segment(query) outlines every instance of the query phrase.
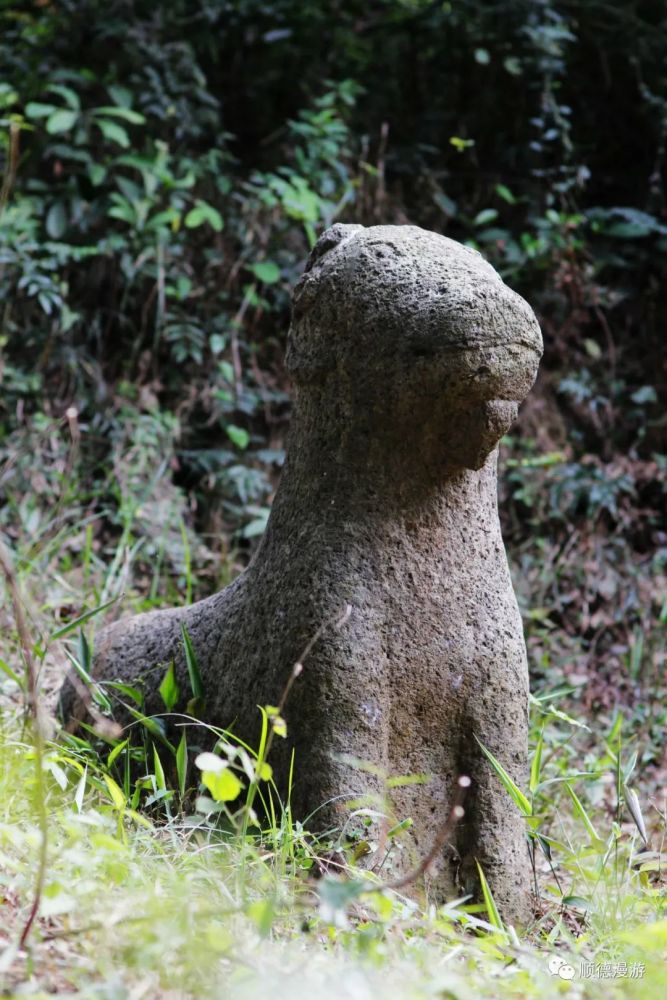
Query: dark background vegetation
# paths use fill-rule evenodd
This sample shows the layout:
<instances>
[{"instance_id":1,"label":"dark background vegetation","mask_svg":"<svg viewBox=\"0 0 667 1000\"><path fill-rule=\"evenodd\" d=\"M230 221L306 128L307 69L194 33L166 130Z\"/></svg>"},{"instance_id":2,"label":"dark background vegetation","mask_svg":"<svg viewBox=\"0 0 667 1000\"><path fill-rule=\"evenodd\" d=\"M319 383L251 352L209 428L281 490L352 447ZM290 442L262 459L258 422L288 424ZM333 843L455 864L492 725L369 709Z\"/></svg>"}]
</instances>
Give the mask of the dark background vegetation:
<instances>
[{"instance_id":1,"label":"dark background vegetation","mask_svg":"<svg viewBox=\"0 0 667 1000\"><path fill-rule=\"evenodd\" d=\"M664 4L659 0L489 0L338 0L166 0L36 0L0 5L0 161L3 177L0 228L0 529L8 540L57 532L63 506L78 516L81 531L58 553L73 588L72 607L54 609L60 617L77 611L85 593L87 560L113 558L113 587L161 601L202 596L223 584L247 560L264 526L280 467L289 412L289 389L282 362L292 286L317 235L332 221L415 223L476 246L535 307L545 336L545 356L539 382L503 452L502 511L514 576L526 623L534 685L571 688L586 711L629 710L646 764L658 764L664 711L664 623L667 618L665 496L664 350L667 108ZM199 592L185 593L190 564Z\"/></svg>"}]
</instances>

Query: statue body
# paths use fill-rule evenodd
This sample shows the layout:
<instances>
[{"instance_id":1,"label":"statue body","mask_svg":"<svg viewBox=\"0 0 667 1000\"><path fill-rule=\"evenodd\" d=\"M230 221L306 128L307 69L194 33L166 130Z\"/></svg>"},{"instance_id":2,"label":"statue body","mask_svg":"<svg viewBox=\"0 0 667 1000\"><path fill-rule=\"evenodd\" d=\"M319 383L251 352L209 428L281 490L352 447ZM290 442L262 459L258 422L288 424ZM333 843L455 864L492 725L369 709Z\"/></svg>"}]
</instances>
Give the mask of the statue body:
<instances>
[{"instance_id":1,"label":"statue body","mask_svg":"<svg viewBox=\"0 0 667 1000\"><path fill-rule=\"evenodd\" d=\"M148 708L160 712L156 691L166 663L174 659L182 692L189 690L180 637L183 622L192 638L205 684L207 719L256 745L260 705L276 703L304 649L323 622L333 622L349 604L350 613L342 624L323 629L291 691L285 711L289 739L275 742L272 760L278 784L285 790L291 750L296 750L292 811L320 829L343 824L348 800L378 790L382 780L369 771L352 768L340 756L354 756L388 775L429 775L429 783L404 786L392 793L399 817L411 817L415 853L425 856L451 808L459 775L471 777L464 816L426 876L426 889L438 900L475 892L478 860L505 917L525 922L529 915L530 870L523 821L481 752L477 739L495 754L521 788L527 785L528 674L522 626L510 578L497 512L497 445L535 379L542 341L533 312L474 250L413 226L334 226L321 236L296 291L286 360L296 391L285 467L264 538L249 568L222 592L187 608L153 612L109 625L96 640L96 677L147 682ZM75 711L72 690L62 698L65 714Z\"/></svg>"}]
</instances>

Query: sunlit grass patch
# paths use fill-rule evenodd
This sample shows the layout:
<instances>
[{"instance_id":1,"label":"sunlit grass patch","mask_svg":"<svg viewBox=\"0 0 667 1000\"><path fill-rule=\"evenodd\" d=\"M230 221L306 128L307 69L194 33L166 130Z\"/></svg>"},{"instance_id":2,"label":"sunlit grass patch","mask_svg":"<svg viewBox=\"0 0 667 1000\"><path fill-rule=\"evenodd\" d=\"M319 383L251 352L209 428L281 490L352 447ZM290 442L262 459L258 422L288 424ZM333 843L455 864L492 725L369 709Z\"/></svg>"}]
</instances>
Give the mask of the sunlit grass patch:
<instances>
[{"instance_id":1,"label":"sunlit grass patch","mask_svg":"<svg viewBox=\"0 0 667 1000\"><path fill-rule=\"evenodd\" d=\"M661 918L660 887L633 873L628 846L619 845L620 864L606 852L596 855L575 816L556 805L555 821L571 854L553 861L565 888L572 890L567 906L554 900L527 935L507 929L479 906L476 915L416 903L398 893L377 891L377 880L349 867L342 876L314 879L302 830L285 825L257 837L224 834L193 814L152 821L130 811L100 781L88 782L82 798L79 769L66 764L67 749L49 744L44 762L49 826L49 864L37 924L25 954L16 954L16 944L34 889L34 867L39 848L39 830L35 819L33 746L16 718L5 711L0 756L0 876L4 897L1 966L4 990L42 989L89 997L147 996L254 997L270 992L277 997L378 997L437 997L657 996L667 979L663 958L667 941L667 921ZM575 969L573 981L548 969L553 957Z\"/></svg>"}]
</instances>

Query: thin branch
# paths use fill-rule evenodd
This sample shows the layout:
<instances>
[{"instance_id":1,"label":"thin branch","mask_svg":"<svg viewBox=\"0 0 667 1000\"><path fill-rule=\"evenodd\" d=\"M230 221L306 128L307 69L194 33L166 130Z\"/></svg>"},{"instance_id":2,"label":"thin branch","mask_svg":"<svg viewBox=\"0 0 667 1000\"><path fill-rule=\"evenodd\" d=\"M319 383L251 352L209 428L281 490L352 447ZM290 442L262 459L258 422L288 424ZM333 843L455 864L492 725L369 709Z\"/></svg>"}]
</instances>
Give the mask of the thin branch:
<instances>
[{"instance_id":1,"label":"thin branch","mask_svg":"<svg viewBox=\"0 0 667 1000\"><path fill-rule=\"evenodd\" d=\"M281 715L289 695L294 682L301 673L303 669L303 663L309 655L315 645L325 631L330 627L340 628L350 618L352 611L352 606L348 603L341 614L340 612L326 620L321 624L307 644L293 667L278 704L278 714Z\"/></svg>"},{"instance_id":2,"label":"thin branch","mask_svg":"<svg viewBox=\"0 0 667 1000\"><path fill-rule=\"evenodd\" d=\"M330 627L340 628L349 618L352 612L352 606L347 604L342 613L338 613L322 623L318 628L303 650L299 658L294 664L282 693L277 707L278 711L278 717L281 717L292 687L295 681L303 671L303 663L311 652L313 647L325 631ZM267 761L275 733L274 717L270 721L270 729L264 750L263 761ZM251 798L248 805L252 804Z\"/></svg>"},{"instance_id":3,"label":"thin branch","mask_svg":"<svg viewBox=\"0 0 667 1000\"><path fill-rule=\"evenodd\" d=\"M241 396L243 389L243 373L238 336L238 332L243 322L245 315L255 293L255 284L249 286L241 304L230 324L230 349L232 357L232 365L234 373L234 381L235 395L237 399Z\"/></svg>"},{"instance_id":4,"label":"thin branch","mask_svg":"<svg viewBox=\"0 0 667 1000\"><path fill-rule=\"evenodd\" d=\"M471 784L471 780L468 776L462 775L458 779L454 802L447 818L439 830L429 851L414 869L394 881L377 886L371 891L399 890L416 881L424 874L436 858L445 845L457 823L461 820L465 812L462 804L467 790Z\"/></svg>"}]
</instances>

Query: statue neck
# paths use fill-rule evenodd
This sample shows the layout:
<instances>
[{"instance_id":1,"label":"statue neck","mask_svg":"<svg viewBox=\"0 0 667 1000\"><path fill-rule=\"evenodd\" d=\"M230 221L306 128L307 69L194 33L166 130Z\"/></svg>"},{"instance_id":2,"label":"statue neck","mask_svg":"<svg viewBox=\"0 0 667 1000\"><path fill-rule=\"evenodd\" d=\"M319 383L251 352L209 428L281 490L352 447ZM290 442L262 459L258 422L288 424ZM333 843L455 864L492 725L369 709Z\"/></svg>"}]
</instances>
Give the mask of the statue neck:
<instances>
[{"instance_id":1,"label":"statue neck","mask_svg":"<svg viewBox=\"0 0 667 1000\"><path fill-rule=\"evenodd\" d=\"M391 536L392 544L400 546L402 537L409 534L412 546L420 535L423 548L447 546L449 538L460 549L468 536L466 525L487 523L489 540L499 538L496 471L497 450L493 451L480 471L447 465L442 453L446 451L446 436L437 437L416 427L403 438L385 425L381 434L351 420L323 421L321 415L297 410L291 428L287 459L274 503L263 549L286 536L316 539L345 546L345 538L364 535L371 545Z\"/></svg>"}]
</instances>

